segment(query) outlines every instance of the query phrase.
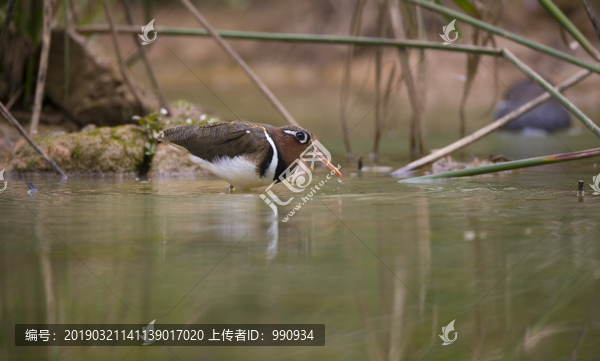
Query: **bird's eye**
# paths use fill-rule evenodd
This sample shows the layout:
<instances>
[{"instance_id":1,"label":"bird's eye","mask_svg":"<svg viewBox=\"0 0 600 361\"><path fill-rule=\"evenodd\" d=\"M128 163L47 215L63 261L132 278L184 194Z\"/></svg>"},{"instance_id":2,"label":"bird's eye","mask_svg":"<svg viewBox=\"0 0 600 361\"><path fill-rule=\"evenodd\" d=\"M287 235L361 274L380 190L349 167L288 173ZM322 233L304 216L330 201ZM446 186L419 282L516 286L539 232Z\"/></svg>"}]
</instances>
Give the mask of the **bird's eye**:
<instances>
[{"instance_id":1,"label":"bird's eye","mask_svg":"<svg viewBox=\"0 0 600 361\"><path fill-rule=\"evenodd\" d=\"M295 136L296 136L296 139L302 143L306 142L307 138L306 134L303 132L297 132Z\"/></svg>"}]
</instances>

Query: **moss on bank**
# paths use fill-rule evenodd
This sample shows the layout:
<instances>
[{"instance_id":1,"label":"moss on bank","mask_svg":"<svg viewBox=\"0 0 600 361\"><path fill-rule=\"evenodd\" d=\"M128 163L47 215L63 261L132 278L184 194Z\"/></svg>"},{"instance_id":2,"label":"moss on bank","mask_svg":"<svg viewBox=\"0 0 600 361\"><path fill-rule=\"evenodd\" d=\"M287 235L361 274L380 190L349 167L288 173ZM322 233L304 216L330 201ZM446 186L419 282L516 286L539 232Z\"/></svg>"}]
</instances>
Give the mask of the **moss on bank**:
<instances>
[{"instance_id":1,"label":"moss on bank","mask_svg":"<svg viewBox=\"0 0 600 361\"><path fill-rule=\"evenodd\" d=\"M136 125L125 125L116 127L103 127L84 132L74 133L58 136L43 138L39 136L33 138L47 154L64 170L68 173L93 173L114 172L118 173L137 172L140 168L144 160L144 146L148 139L146 132ZM38 172L53 171L50 165L45 162L30 146L25 145L20 147L12 157L9 166L9 171L26 172Z\"/></svg>"}]
</instances>

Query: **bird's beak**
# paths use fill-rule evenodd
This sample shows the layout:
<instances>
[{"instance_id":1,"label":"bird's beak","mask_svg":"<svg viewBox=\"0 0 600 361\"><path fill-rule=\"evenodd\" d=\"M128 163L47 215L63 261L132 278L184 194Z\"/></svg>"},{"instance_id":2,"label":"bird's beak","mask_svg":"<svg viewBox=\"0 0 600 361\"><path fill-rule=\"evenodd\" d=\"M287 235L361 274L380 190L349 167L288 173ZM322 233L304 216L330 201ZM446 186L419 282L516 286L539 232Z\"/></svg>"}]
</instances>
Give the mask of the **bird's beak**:
<instances>
[{"instance_id":1,"label":"bird's beak","mask_svg":"<svg viewBox=\"0 0 600 361\"><path fill-rule=\"evenodd\" d=\"M314 142L313 144L313 154L316 154L319 158L330 170L334 172L334 174L338 177L339 181L343 181L343 177L341 173L326 157L318 148L314 146ZM316 136L314 140L317 140Z\"/></svg>"},{"instance_id":2,"label":"bird's beak","mask_svg":"<svg viewBox=\"0 0 600 361\"><path fill-rule=\"evenodd\" d=\"M343 177L341 173L325 156L319 152L316 153L320 159L327 167L333 171L340 181L342 181Z\"/></svg>"}]
</instances>

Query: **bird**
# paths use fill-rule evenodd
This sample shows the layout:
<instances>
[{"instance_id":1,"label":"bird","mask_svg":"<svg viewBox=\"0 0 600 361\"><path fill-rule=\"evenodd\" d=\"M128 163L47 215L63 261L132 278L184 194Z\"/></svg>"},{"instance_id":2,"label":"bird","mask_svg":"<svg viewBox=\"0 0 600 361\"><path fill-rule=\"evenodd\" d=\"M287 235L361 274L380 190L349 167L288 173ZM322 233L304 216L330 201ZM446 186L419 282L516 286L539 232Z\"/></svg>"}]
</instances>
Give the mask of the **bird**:
<instances>
[{"instance_id":1,"label":"bird","mask_svg":"<svg viewBox=\"0 0 600 361\"><path fill-rule=\"evenodd\" d=\"M550 99L532 110L525 113L502 127L502 129L516 131L521 131L527 129L540 129L549 132L568 128L570 126L571 116L568 110L561 105L556 99ZM495 110L494 121L517 109L531 100L544 93L545 91L541 86L528 79L516 83L512 85L503 100L498 103Z\"/></svg>"},{"instance_id":2,"label":"bird","mask_svg":"<svg viewBox=\"0 0 600 361\"><path fill-rule=\"evenodd\" d=\"M183 126L167 129L158 135L158 141L166 143L188 152L191 160L205 170L216 175L230 183L229 190L242 190L266 186L280 182L281 175L285 179L287 174L286 170L313 144L315 138L311 132L298 126L292 125L277 127L267 124L254 123L240 120L232 120L208 124ZM319 159L342 180L342 174L321 152L315 152Z\"/></svg>"}]
</instances>

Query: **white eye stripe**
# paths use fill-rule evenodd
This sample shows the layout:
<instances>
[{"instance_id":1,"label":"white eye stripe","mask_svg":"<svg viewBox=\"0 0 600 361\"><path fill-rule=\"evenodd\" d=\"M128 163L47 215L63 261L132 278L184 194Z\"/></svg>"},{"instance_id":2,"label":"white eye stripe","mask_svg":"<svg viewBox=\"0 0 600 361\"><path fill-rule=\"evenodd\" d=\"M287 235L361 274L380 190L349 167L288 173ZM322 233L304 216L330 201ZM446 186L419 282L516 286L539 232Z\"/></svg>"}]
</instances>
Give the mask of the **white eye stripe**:
<instances>
[{"instance_id":1,"label":"white eye stripe","mask_svg":"<svg viewBox=\"0 0 600 361\"><path fill-rule=\"evenodd\" d=\"M307 134L303 132L299 132L288 130L284 130L285 133L292 135L302 144L306 143L307 142L309 138ZM304 135L304 139L302 140L298 139L297 135L299 134L303 134Z\"/></svg>"}]
</instances>

